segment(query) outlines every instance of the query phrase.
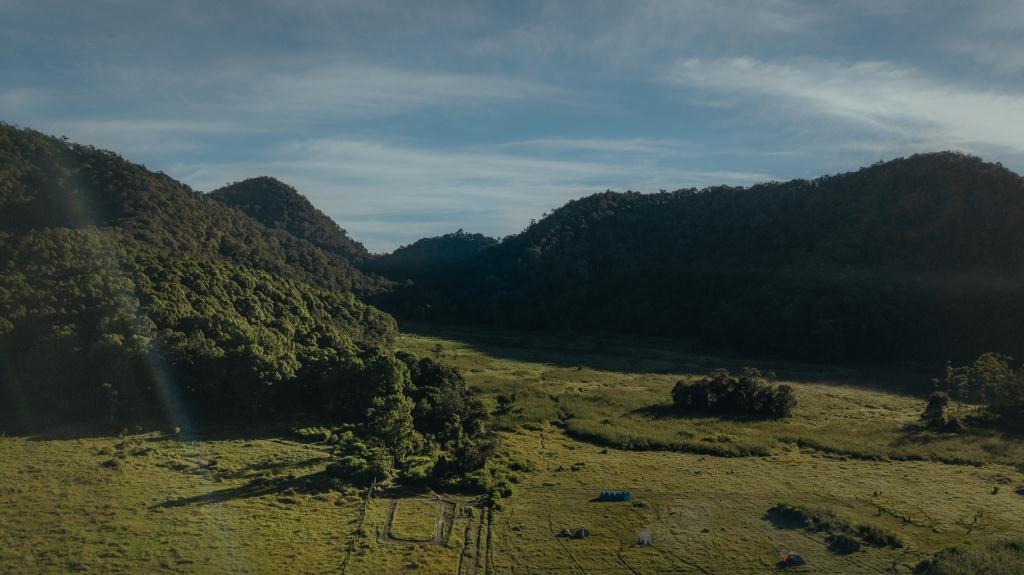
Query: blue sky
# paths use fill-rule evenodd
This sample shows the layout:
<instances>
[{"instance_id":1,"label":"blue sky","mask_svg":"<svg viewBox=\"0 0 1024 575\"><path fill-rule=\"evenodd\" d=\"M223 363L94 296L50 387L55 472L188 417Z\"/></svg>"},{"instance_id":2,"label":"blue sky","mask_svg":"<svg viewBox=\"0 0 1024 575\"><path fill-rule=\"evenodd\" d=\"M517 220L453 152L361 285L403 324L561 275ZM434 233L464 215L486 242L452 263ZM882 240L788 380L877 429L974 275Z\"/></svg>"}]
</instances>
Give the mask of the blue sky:
<instances>
[{"instance_id":1,"label":"blue sky","mask_svg":"<svg viewBox=\"0 0 1024 575\"><path fill-rule=\"evenodd\" d=\"M649 191L818 176L920 151L959 149L1024 172L1024 4L1018 0L949 1L945 0L823 0L529 1L252 0L248 1L0 0L0 120L108 148L205 191L251 176L272 175L291 183L374 252L461 228L500 236L520 231L527 222L573 198L607 189Z\"/></svg>"}]
</instances>

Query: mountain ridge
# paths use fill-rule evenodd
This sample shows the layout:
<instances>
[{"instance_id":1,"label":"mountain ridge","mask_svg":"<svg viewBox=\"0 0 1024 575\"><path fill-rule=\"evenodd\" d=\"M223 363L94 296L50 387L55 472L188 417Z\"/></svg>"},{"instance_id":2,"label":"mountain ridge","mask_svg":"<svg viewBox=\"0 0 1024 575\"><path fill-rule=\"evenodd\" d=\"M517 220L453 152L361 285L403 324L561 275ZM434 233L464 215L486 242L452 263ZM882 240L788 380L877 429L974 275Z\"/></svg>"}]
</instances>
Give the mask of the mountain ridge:
<instances>
[{"instance_id":1,"label":"mountain ridge","mask_svg":"<svg viewBox=\"0 0 1024 575\"><path fill-rule=\"evenodd\" d=\"M967 357L980 351L995 350L1020 354L1012 336L1024 327L1024 311L1017 302L1024 279L1024 178L1001 166L953 151L916 155L816 179L766 183L744 188L722 186L652 194L605 192L569 202L521 232L483 250L458 276L434 275L398 292L377 297L379 305L407 317L543 329L592 329L702 338L707 342L752 352L812 359L942 359Z\"/></svg>"}]
</instances>

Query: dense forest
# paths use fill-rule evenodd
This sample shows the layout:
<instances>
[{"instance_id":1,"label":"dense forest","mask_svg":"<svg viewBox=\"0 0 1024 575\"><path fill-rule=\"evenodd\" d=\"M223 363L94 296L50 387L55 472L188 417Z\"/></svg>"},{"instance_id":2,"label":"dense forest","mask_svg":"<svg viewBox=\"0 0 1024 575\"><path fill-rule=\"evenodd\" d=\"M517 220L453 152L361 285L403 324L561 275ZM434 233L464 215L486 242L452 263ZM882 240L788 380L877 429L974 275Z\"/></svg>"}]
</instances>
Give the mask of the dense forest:
<instances>
[{"instance_id":1,"label":"dense forest","mask_svg":"<svg viewBox=\"0 0 1024 575\"><path fill-rule=\"evenodd\" d=\"M209 193L213 199L238 208L257 221L270 228L281 229L296 237L301 238L328 252L345 257L351 261L361 261L369 255L365 247L348 236L346 231L292 187L274 178L263 176L234 183Z\"/></svg>"},{"instance_id":2,"label":"dense forest","mask_svg":"<svg viewBox=\"0 0 1024 575\"><path fill-rule=\"evenodd\" d=\"M375 303L404 317L528 328L602 330L689 337L750 353L779 355L802 359L965 360L989 350L1021 357L1024 347L1024 226L1024 179L1005 168L959 153L934 153L880 163L851 173L742 188L721 187L649 194L607 192L572 201L520 233L484 250L454 273L439 265L437 273L420 275L414 285L375 297ZM398 281L413 274L393 267L384 271ZM416 270L430 267L417 261Z\"/></svg>"},{"instance_id":3,"label":"dense forest","mask_svg":"<svg viewBox=\"0 0 1024 575\"><path fill-rule=\"evenodd\" d=\"M398 471L409 461L437 463L437 473L455 472L451 460L464 452L478 454L466 460L481 464L492 451L493 439L486 431L486 411L470 394L460 376L391 351L397 325L390 316L361 302L355 294L383 290L389 282L357 270L348 259L280 229L267 227L240 211L111 153L0 124L0 429L6 432L88 425L114 430L134 425L198 427L224 424L261 425L299 420L322 424L355 423Z\"/></svg>"},{"instance_id":4,"label":"dense forest","mask_svg":"<svg viewBox=\"0 0 1024 575\"><path fill-rule=\"evenodd\" d=\"M482 251L499 243L497 239L477 233L467 233L460 229L456 232L434 237L421 239L409 245L400 247L389 254L380 255L364 262L363 268L400 280L413 280L461 273L464 267L472 263Z\"/></svg>"}]
</instances>

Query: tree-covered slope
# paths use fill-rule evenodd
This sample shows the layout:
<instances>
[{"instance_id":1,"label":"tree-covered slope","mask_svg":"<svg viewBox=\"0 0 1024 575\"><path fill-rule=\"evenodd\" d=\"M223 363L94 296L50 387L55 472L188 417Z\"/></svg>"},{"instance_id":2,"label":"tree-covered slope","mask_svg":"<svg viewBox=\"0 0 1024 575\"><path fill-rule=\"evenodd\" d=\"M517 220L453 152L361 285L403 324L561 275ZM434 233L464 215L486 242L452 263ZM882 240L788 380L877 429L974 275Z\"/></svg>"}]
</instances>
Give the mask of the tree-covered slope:
<instances>
[{"instance_id":1,"label":"tree-covered slope","mask_svg":"<svg viewBox=\"0 0 1024 575\"><path fill-rule=\"evenodd\" d=\"M0 431L42 431L66 426L114 429L132 425L219 426L226 423L259 424L299 420L323 425L354 424L361 440L352 440L337 470L344 477L384 480L396 473L419 479L456 480L484 464L495 448L483 405L467 390L460 374L431 362L393 353L396 325L391 317L359 301L351 290L376 288L383 283L354 269L348 262L284 231L267 228L243 213L107 152L0 125Z\"/></svg>"},{"instance_id":2,"label":"tree-covered slope","mask_svg":"<svg viewBox=\"0 0 1024 575\"><path fill-rule=\"evenodd\" d=\"M1001 166L957 153L937 153L886 162L846 174L742 188L724 187L653 194L607 192L570 202L522 232L483 252L469 269L428 279L380 299L385 307L413 316L539 328L578 328L692 336L748 351L811 358L967 358L985 350L1024 353L1024 235L1024 180Z\"/></svg>"},{"instance_id":3,"label":"tree-covered slope","mask_svg":"<svg viewBox=\"0 0 1024 575\"><path fill-rule=\"evenodd\" d=\"M467 233L462 230L435 237L421 239L409 245L400 247L390 253L374 257L363 264L363 268L376 272L395 280L415 279L452 273L471 264L485 249L498 244L498 240L478 233Z\"/></svg>"},{"instance_id":4,"label":"tree-covered slope","mask_svg":"<svg viewBox=\"0 0 1024 575\"><path fill-rule=\"evenodd\" d=\"M350 238L345 230L311 203L294 188L272 177L257 177L228 185L208 194L215 200L238 208L267 227L284 230L297 237L304 239L328 252L345 257L350 260L361 260L369 256L366 248L360 243Z\"/></svg>"},{"instance_id":5,"label":"tree-covered slope","mask_svg":"<svg viewBox=\"0 0 1024 575\"><path fill-rule=\"evenodd\" d=\"M325 251L283 230L270 229L236 209L216 201L162 174L153 173L110 152L58 140L33 132L5 127L0 132L0 228L14 232L56 226L73 228L95 226L177 254L204 257L216 256L231 262L256 266L275 274L327 288L369 293L379 290L386 282L359 272L346 258Z\"/></svg>"},{"instance_id":6,"label":"tree-covered slope","mask_svg":"<svg viewBox=\"0 0 1024 575\"><path fill-rule=\"evenodd\" d=\"M0 396L3 429L38 427L53 423L106 418L110 423L191 417L213 420L253 418L301 412L326 412L330 397L374 388L363 372L366 362L386 353L397 330L391 317L357 300L352 290L376 290L384 281L359 272L348 261L282 231L268 229L240 211L217 202L161 174L152 173L109 152L70 143L30 131L0 125Z\"/></svg>"}]
</instances>

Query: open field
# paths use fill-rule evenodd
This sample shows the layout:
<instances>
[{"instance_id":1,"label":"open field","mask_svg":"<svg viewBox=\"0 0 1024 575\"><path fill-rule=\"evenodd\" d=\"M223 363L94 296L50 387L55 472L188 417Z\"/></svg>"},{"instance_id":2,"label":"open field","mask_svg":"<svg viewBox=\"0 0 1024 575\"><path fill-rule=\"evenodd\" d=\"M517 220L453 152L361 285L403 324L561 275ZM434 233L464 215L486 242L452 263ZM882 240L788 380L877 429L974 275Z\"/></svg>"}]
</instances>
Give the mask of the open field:
<instances>
[{"instance_id":1,"label":"open field","mask_svg":"<svg viewBox=\"0 0 1024 575\"><path fill-rule=\"evenodd\" d=\"M436 495L383 490L369 500L361 528L365 491L331 483L323 470L330 456L323 448L274 437L188 441L158 434L74 439L1 438L0 447L0 573L110 572L115 573L339 573L514 574L773 573L781 552L794 549L808 559L808 566L786 571L805 573L892 573L908 573L918 561L951 544L981 544L1024 535L1024 497L1014 491L1024 483L1020 441L996 435L905 440L923 403L919 397L877 391L888 381L872 370L835 370L795 365L766 366L796 384L800 404L792 421L774 423L675 418L663 411L672 383L718 366L739 367L744 360L680 352L655 340L577 340L570 342L512 334L426 331L415 326L419 335L404 335L399 346L422 355L438 355L462 369L470 383L489 398L516 390L518 412L502 418L505 456L520 463L513 494L490 514L469 495L443 494L454 503L444 544L422 543L434 536L439 515ZM845 556L828 551L824 534L775 526L765 513L778 502L828 510L852 524L871 526L897 535L904 547L871 547ZM605 489L630 489L634 502L602 503L591 501ZM388 519L394 500L398 502L391 532L419 540L414 545L388 537ZM560 530L584 527L593 534L587 539L556 538ZM642 529L654 532L654 546L634 549L633 540ZM645 451L624 450L623 436L649 442ZM721 457L712 455L721 445L730 456L745 451L764 455ZM894 375L897 386L916 377L917 373ZM974 466L942 461L971 460Z\"/></svg>"},{"instance_id":2,"label":"open field","mask_svg":"<svg viewBox=\"0 0 1024 575\"><path fill-rule=\"evenodd\" d=\"M506 426L558 422L572 436L614 447L682 451L721 455L768 455L782 452L792 445L861 458L919 459L972 464L995 463L1024 464L1024 441L991 430L952 434L922 430L918 424L930 378L940 375L941 365L927 371L870 366L845 368L766 361L694 351L677 342L648 338L557 336L415 325L404 326L400 346L419 355L435 355L461 369L470 384L487 396L516 392L521 411L503 419ZM718 367L737 370L748 366L776 372L779 380L795 386L799 403L792 417L782 420L752 420L709 417L678 417L671 411L671 389L679 379L694 379Z\"/></svg>"}]
</instances>

